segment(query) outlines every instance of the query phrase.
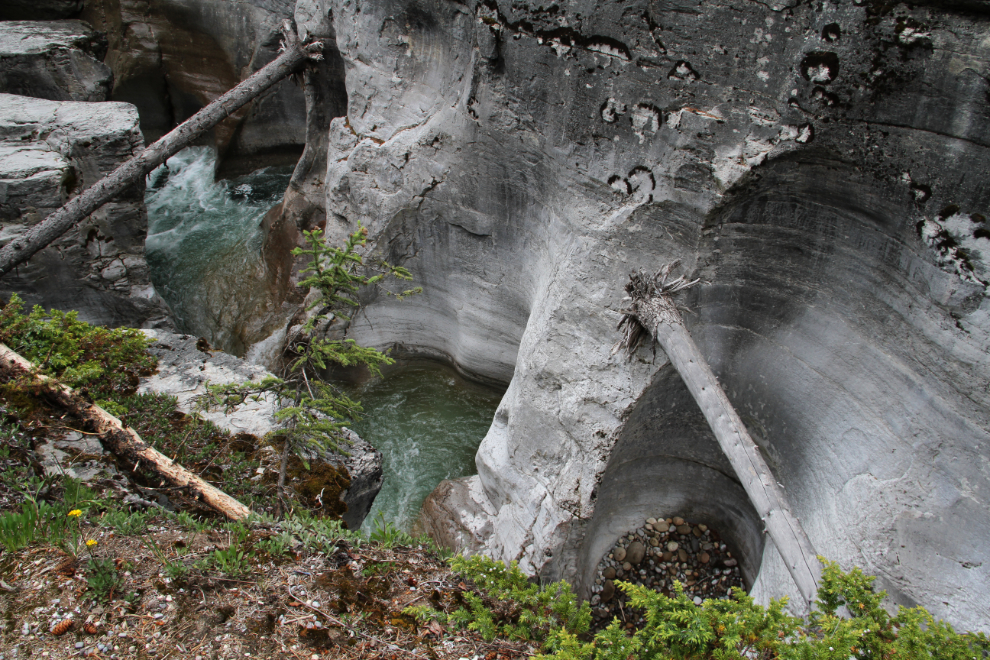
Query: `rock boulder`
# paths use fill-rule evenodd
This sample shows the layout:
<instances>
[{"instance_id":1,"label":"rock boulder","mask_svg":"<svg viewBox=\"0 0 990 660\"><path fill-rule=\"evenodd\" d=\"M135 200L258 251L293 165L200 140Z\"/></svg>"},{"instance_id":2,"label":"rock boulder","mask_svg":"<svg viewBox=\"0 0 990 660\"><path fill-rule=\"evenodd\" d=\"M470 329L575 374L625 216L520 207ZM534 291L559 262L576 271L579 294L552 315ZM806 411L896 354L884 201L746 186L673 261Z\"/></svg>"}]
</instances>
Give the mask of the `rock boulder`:
<instances>
[{"instance_id":1,"label":"rock boulder","mask_svg":"<svg viewBox=\"0 0 990 660\"><path fill-rule=\"evenodd\" d=\"M0 22L0 92L60 101L106 101L109 97L113 80L111 70L100 61L100 54L105 48L90 26L81 20L48 22L22 21Z\"/></svg>"},{"instance_id":2,"label":"rock boulder","mask_svg":"<svg viewBox=\"0 0 990 660\"><path fill-rule=\"evenodd\" d=\"M121 103L56 102L0 93L0 243L6 243L46 217L74 195L93 184L144 148L135 107ZM144 253L147 222L142 183L103 207L0 281L0 294L18 293L29 304L79 311L79 318L93 324L138 326L164 322L166 309L151 285Z\"/></svg>"}]
</instances>

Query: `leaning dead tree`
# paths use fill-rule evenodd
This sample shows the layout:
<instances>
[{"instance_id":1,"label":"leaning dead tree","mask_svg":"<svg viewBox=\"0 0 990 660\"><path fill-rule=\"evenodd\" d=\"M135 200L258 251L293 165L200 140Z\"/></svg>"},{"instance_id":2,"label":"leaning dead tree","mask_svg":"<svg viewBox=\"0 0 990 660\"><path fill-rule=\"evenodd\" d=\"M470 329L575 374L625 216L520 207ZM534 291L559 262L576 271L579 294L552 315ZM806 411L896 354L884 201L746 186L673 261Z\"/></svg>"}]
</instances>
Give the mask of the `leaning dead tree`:
<instances>
[{"instance_id":1,"label":"leaning dead tree","mask_svg":"<svg viewBox=\"0 0 990 660\"><path fill-rule=\"evenodd\" d=\"M146 469L173 486L184 489L195 497L232 520L240 520L250 515L252 511L246 506L171 460L144 442L134 430L123 426L120 420L84 398L56 380L37 373L33 364L0 342L0 372L9 378L27 378L31 388L47 397L82 420L99 436L102 443L109 451L136 469Z\"/></svg>"},{"instance_id":2,"label":"leaning dead tree","mask_svg":"<svg viewBox=\"0 0 990 660\"><path fill-rule=\"evenodd\" d=\"M57 239L104 204L133 185L195 139L297 69L306 59L320 59L323 45L319 40L303 45L287 20L283 24L283 51L277 58L232 89L209 104L182 124L79 195L20 237L13 240L0 250L0 278L14 268Z\"/></svg>"},{"instance_id":3,"label":"leaning dead tree","mask_svg":"<svg viewBox=\"0 0 990 660\"><path fill-rule=\"evenodd\" d=\"M673 294L696 284L698 280L689 281L684 276L670 278L676 262L665 266L652 276L642 271L630 275L630 280L626 287L630 302L618 326L625 336L613 347L613 354L625 347L631 355L647 338L660 344L700 408L782 557L807 606L812 604L816 596L821 575L821 567L815 551L800 522L791 511L783 491L688 331L672 298Z\"/></svg>"}]
</instances>

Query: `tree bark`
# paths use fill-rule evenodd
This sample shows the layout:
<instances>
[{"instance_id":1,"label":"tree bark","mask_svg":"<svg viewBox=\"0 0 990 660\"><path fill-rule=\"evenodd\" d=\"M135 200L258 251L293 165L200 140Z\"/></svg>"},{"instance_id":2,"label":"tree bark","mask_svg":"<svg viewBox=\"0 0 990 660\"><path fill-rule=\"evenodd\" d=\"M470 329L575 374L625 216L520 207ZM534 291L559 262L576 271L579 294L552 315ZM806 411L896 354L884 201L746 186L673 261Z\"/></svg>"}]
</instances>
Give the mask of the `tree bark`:
<instances>
[{"instance_id":1,"label":"tree bark","mask_svg":"<svg viewBox=\"0 0 990 660\"><path fill-rule=\"evenodd\" d=\"M294 71L307 58L319 59L322 43L318 42L302 45L287 21L283 30L285 37L285 50L281 55L231 90L215 100L135 157L131 159L53 213L22 236L13 240L0 250L0 277L57 239L104 204L134 184L195 139Z\"/></svg>"},{"instance_id":2,"label":"tree bark","mask_svg":"<svg viewBox=\"0 0 990 660\"><path fill-rule=\"evenodd\" d=\"M674 264L670 264L651 276L642 272L633 274L626 288L632 301L618 327L626 326L626 337L615 346L613 353L624 345L632 354L647 334L658 341L700 408L784 561L807 606L811 607L816 597L821 576L821 566L816 553L800 522L792 512L782 488L777 482L770 469L685 326L671 295L696 283L687 281L683 277L667 281Z\"/></svg>"},{"instance_id":3,"label":"tree bark","mask_svg":"<svg viewBox=\"0 0 990 660\"><path fill-rule=\"evenodd\" d=\"M149 470L174 486L186 489L203 502L232 520L240 520L250 515L252 510L171 460L145 443L133 429L125 428L120 420L85 399L54 379L35 373L34 365L5 345L0 344L0 370L12 377L27 377L56 403L88 423L100 437L103 445L111 452L130 464Z\"/></svg>"}]
</instances>

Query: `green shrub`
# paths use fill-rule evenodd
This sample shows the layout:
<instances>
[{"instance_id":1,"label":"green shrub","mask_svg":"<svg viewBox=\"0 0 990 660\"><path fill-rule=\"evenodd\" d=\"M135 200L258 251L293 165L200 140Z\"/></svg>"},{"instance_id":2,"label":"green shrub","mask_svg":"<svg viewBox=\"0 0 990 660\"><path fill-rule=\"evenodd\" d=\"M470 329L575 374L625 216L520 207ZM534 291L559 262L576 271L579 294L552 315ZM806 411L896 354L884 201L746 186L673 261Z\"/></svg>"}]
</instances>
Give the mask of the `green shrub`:
<instances>
[{"instance_id":1,"label":"green shrub","mask_svg":"<svg viewBox=\"0 0 990 660\"><path fill-rule=\"evenodd\" d=\"M65 312L53 309L46 312L38 305L29 314L23 315L23 302L15 293L0 311L0 341L40 367L43 373L56 377L70 387L86 387L95 399L110 399L132 392L137 385L140 376L153 373L157 360L146 351L150 341L142 332L130 328L111 329L78 321L78 312Z\"/></svg>"},{"instance_id":2,"label":"green shrub","mask_svg":"<svg viewBox=\"0 0 990 660\"><path fill-rule=\"evenodd\" d=\"M463 594L468 607L458 609L449 616L451 622L479 632L488 641L499 635L515 639L542 641L554 630L560 630L572 635L584 634L589 628L591 618L589 604L578 602L568 583L561 581L542 587L531 583L514 561L509 566L480 555L470 557L456 556L450 561L452 569L474 583L494 603L490 603L470 592Z\"/></svg>"},{"instance_id":3,"label":"green shrub","mask_svg":"<svg viewBox=\"0 0 990 660\"><path fill-rule=\"evenodd\" d=\"M899 608L897 615L890 615L882 605L887 594L873 590L874 577L866 576L857 568L846 574L837 565L822 559L825 566L815 611L806 620L785 614L786 599L774 600L765 608L755 603L742 589L734 589L730 600L708 600L696 606L677 583L673 598L636 585L617 583L630 596L629 604L645 612L646 625L628 636L616 620L587 643L568 630L556 629L548 637L543 660L625 660L629 658L648 660L688 659L737 660L741 658L793 660L913 660L921 658L936 660L973 660L990 654L990 642L984 634L958 634L947 624L936 620L922 608ZM840 606L847 608L848 616L838 614Z\"/></svg>"},{"instance_id":4,"label":"green shrub","mask_svg":"<svg viewBox=\"0 0 990 660\"><path fill-rule=\"evenodd\" d=\"M386 521L383 512L379 511L374 521L373 529L369 537L370 541L378 543L386 549L391 549L399 545L406 546L412 545L414 541L411 536L397 527L390 521Z\"/></svg>"},{"instance_id":5,"label":"green shrub","mask_svg":"<svg viewBox=\"0 0 990 660\"><path fill-rule=\"evenodd\" d=\"M91 557L87 562L86 571L86 578L88 586L94 593L96 599L106 601L111 600L115 592L119 591L123 584L113 560L108 558Z\"/></svg>"},{"instance_id":6,"label":"green shrub","mask_svg":"<svg viewBox=\"0 0 990 660\"><path fill-rule=\"evenodd\" d=\"M101 522L104 525L113 528L116 533L125 536L136 536L144 532L149 518L152 517L150 513L138 511L132 513L125 509L112 509L106 512Z\"/></svg>"},{"instance_id":7,"label":"green shrub","mask_svg":"<svg viewBox=\"0 0 990 660\"><path fill-rule=\"evenodd\" d=\"M38 530L38 509L35 503L26 501L22 505L22 512L10 512L0 515L0 543L10 552L15 552L29 545L35 540Z\"/></svg>"}]
</instances>

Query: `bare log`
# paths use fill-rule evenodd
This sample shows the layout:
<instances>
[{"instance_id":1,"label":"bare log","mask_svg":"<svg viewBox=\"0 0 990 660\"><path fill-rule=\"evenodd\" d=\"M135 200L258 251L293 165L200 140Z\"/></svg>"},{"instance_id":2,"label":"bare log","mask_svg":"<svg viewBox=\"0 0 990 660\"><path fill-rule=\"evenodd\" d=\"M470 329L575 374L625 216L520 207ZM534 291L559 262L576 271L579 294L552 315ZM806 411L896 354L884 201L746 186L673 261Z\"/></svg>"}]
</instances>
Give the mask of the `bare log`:
<instances>
[{"instance_id":1,"label":"bare log","mask_svg":"<svg viewBox=\"0 0 990 660\"><path fill-rule=\"evenodd\" d=\"M697 283L681 277L671 279L670 274L676 262L662 268L653 276L643 272L633 273L626 288L632 302L619 323L619 329L625 329L625 336L613 347L613 354L625 346L631 355L646 337L658 341L698 404L783 559L807 606L811 607L817 594L821 573L821 566L816 553L800 522L792 512L782 489L685 326L671 295Z\"/></svg>"},{"instance_id":2,"label":"bare log","mask_svg":"<svg viewBox=\"0 0 990 660\"><path fill-rule=\"evenodd\" d=\"M27 377L48 396L61 406L89 424L94 432L98 434L105 448L128 463L149 470L175 487L186 489L203 502L232 520L239 520L251 515L251 510L240 502L205 481L151 447L132 429L124 427L121 421L98 406L87 401L81 396L56 380L36 373L33 364L0 342L0 371L12 377Z\"/></svg>"},{"instance_id":3,"label":"bare log","mask_svg":"<svg viewBox=\"0 0 990 660\"><path fill-rule=\"evenodd\" d=\"M323 44L317 41L306 45L301 44L287 20L283 26L284 50L277 58L232 89L212 102L138 155L132 158L29 230L0 249L0 277L57 239L104 204L133 185L195 139L297 69L308 58L319 59Z\"/></svg>"}]
</instances>

